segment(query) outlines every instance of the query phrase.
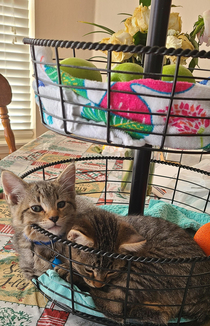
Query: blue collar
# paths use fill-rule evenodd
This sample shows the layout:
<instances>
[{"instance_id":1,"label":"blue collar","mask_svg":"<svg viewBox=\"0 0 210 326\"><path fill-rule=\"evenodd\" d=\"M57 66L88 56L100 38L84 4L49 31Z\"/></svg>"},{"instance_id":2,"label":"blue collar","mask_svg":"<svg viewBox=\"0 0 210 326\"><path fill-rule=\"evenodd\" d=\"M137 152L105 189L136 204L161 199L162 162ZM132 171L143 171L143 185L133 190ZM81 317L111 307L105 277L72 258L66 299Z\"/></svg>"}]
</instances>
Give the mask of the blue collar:
<instances>
[{"instance_id":1,"label":"blue collar","mask_svg":"<svg viewBox=\"0 0 210 326\"><path fill-rule=\"evenodd\" d=\"M55 243L58 239L53 240L45 242L34 241L30 240L24 233L24 237L29 241L36 245L50 245ZM62 264L62 261L56 256L52 262L52 264L51 264L53 268L54 268L59 265Z\"/></svg>"},{"instance_id":2,"label":"blue collar","mask_svg":"<svg viewBox=\"0 0 210 326\"><path fill-rule=\"evenodd\" d=\"M52 240L46 242L42 241L34 241L30 240L24 233L24 237L29 241L32 242L36 245L49 245L53 244L58 241L58 239Z\"/></svg>"}]
</instances>

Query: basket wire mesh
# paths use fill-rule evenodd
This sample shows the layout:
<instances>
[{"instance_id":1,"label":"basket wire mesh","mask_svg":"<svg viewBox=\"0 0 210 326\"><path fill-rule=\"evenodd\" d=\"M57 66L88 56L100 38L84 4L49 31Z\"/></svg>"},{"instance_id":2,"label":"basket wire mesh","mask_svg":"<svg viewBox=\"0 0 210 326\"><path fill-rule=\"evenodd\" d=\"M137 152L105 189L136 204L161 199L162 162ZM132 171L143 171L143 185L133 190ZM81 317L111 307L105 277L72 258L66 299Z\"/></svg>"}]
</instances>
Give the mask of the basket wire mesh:
<instances>
[{"instance_id":1,"label":"basket wire mesh","mask_svg":"<svg viewBox=\"0 0 210 326\"><path fill-rule=\"evenodd\" d=\"M78 166L76 180L76 190L79 195L87 196L98 205L110 204L109 191L110 186L112 190L111 194L113 200L113 192L115 199L111 203L119 206L124 205L128 206L129 200L129 190L121 194L120 190L122 175L125 171L123 167L123 162L133 160L132 156L127 158L110 156L107 157L98 156L94 157L69 159L52 163L39 167L33 169L22 175L22 179L33 176L34 179L41 178L45 180L51 180L52 178L48 172L51 167L56 165L63 166L74 160ZM170 258L161 258L141 257L105 252L99 250L76 244L67 240L63 240L59 237L52 234L34 224L34 228L46 236L48 236L50 241L62 243L64 248L69 247L69 257L57 252L53 246L51 249L55 257L60 256L68 262L70 275L78 274L72 267L72 257L71 249L75 248L89 253L127 261L127 267L126 271L129 280L129 272L131 264L135 262L146 264L148 267L153 264L173 264L177 266L180 264L190 264L189 274L184 275L186 279L186 286L179 291L183 291L183 298L182 303L179 307L179 313L176 321L171 322L170 325L180 325L182 322L182 314L185 304L185 300L188 292L191 288L190 281L192 277L203 277L203 275L192 273L196 265L209 260L209 257L183 258L172 259ZM73 287L73 282L64 285L65 289L63 294L57 286L54 290L38 278L32 281L44 295L66 311L77 315L90 321L106 325L118 325L115 321L95 315L98 310L94 307L90 307L83 302L78 301L77 295L83 293L87 299L90 295L86 291ZM177 163L167 162L156 160L152 160L151 165L153 162L157 166L173 166L178 171L171 178L173 181L172 185L168 187L167 191L171 189L172 195L165 201L173 204L177 204L176 196L180 191L177 186L179 182L182 182L181 176L183 171L188 171L194 175L210 177L210 172L205 171ZM183 180L187 184L192 185L207 191L206 202L202 196L199 199L205 202L202 211L196 207L190 206L190 209L203 213L207 211L209 200L209 192L204 185L200 185L199 181L196 183L189 180ZM84 162L86 164L95 162L100 164L100 171L94 168L89 170L84 177L84 168L79 164ZM102 185L99 186L101 193L98 191L91 193L86 185L93 182L93 174L97 182ZM134 320L126 318L126 308L123 319L125 325L131 325L137 322L141 324L141 321ZM153 178L149 186L160 187L155 178ZM184 325L196 325L196 321L185 321ZM183 207L189 208L188 201L182 203ZM154 170L154 175L164 179L168 177L158 175ZM203 289L210 287L210 284L203 283ZM166 275L169 279L177 275ZM126 296L124 306L126 307L128 298ZM196 200L199 196L191 194ZM160 274L155 276L158 278L164 276ZM170 289L171 293L173 293L173 289ZM128 288L129 290L129 282L127 283ZM83 174L83 180L80 179ZM162 289L163 293L164 296L164 289ZM113 298L113 305L115 301Z\"/></svg>"},{"instance_id":2,"label":"basket wire mesh","mask_svg":"<svg viewBox=\"0 0 210 326\"><path fill-rule=\"evenodd\" d=\"M125 147L125 145L111 140L111 134L112 130L136 133L135 129L113 125L111 121L113 112L111 105L111 100L115 93L133 95L130 91L115 90L111 87L112 59L112 52L129 52L141 55L145 64L145 70L143 76L146 78L159 79L163 76L161 72L164 55L177 57L175 74L174 75L170 94L153 95L137 92L135 96L140 97L145 96L156 101L167 99L168 112L149 112L145 113L151 120L156 117L164 117L164 125L161 132L148 130L138 130L138 135L146 136L153 135L155 140L160 140L158 145L148 144L143 146L126 144L128 148L135 150L132 179L129 183L131 189L127 191L120 190L121 182L112 176L120 171L114 167L109 168L109 163L113 160L132 160L132 158L118 158L110 157L104 158L105 162L104 176L101 180L103 189L98 204L105 204L110 203L110 196L116 195L112 204L127 204L129 214L143 214L148 189L155 188L161 188L162 184L161 178L167 180L168 176L160 175L154 172L152 181L147 182L150 175L149 165L153 163L157 165L167 165L176 169L174 176L170 176L171 183L165 187L167 193L171 193L168 197L164 195L166 202L179 205L202 213L209 212L209 189L203 184L185 177L183 172L187 170L194 174L209 176L209 172L199 169L192 168L178 163L164 162L156 160L151 160L151 151L158 152L185 155L201 154L200 150L204 147L203 154L208 154L208 146L199 148L191 148L186 150L185 141L192 142L202 135L184 131L178 134L169 131L170 122L174 119L178 118L209 124L210 117L198 114L194 115L173 112L174 101L182 101L184 97L176 94L178 71L181 57L206 59L210 59L210 52L193 50L171 49L165 48L166 29L171 3L171 1L161 0L152 1L151 12L155 19L151 19L148 35L148 42L146 46L130 46L124 45L54 40L34 39L24 39L24 43L30 45L36 83L35 93L37 97L41 113L42 123L48 128L66 136L111 146ZM86 104L82 106L106 115L106 124L90 121L77 121L78 125L84 125L95 128L99 126L105 130L106 135L105 139L93 139L76 134L72 134L68 129L68 123L75 122L67 117L65 109L66 104L77 105L74 101L65 100L64 93L66 89L90 91L101 91L100 87L82 86L68 86L63 84L61 73L60 54L61 49L72 50L75 57L77 49L103 51L107 51L107 60L103 64L102 68L97 68L107 79L107 86L104 90L107 94L106 107L102 108L91 104ZM54 49L54 62L47 65L56 66L58 79L56 86L59 90L59 98L43 95L39 92L39 83L43 82L55 86L51 81L40 78L38 71L42 63L36 56L35 46ZM89 320L108 325L116 325L113 321L82 312L75 308L74 296L75 292L72 285L68 285L71 293L71 302L70 306L61 303L61 293L53 293L48 297L58 296L56 303L64 309ZM190 282L195 266L208 258L199 257L188 261L182 261L178 258L174 261L169 261L165 258L154 263L168 264L190 263L191 267L183 291L183 300L179 311L178 318L173 325L180 325L186 297L190 287ZM43 99L49 99L60 103L61 113L57 114L47 111L43 104ZM63 123L63 128L58 130L46 123L45 113ZM136 259L149 265L155 261L151 257L129 257L127 273L129 281L129 270L131 263ZM80 194L88 196L94 195L87 191L87 183L94 181L91 179L76 185ZM204 70L196 70L196 80L200 81L204 79L208 82L210 74L208 69ZM205 192L204 196L183 190L183 186L191 188L196 187ZM168 146L167 139L173 139L175 144L178 136L184 146ZM184 100L199 100L203 103L207 103L210 98L185 97ZM71 248L76 245L64 240L63 245L69 247L69 257L71 257ZM127 296L124 305L125 309L124 324L133 324L126 318ZM202 134L203 139L210 139L210 133L206 132ZM39 230L53 239L53 235L43 230ZM68 259L71 273L73 272L71 259ZM41 168L45 179L46 166ZM35 279L36 285L42 290L41 284ZM143 112L131 111L129 112L141 115ZM188 325L196 325L196 321L190 321ZM98 252L99 255L108 255L111 253L104 253ZM91 250L80 246L80 250ZM28 173L36 173L36 169ZM150 199L154 194L149 193ZM88 159L99 159L92 157ZM119 173L123 173L122 168Z\"/></svg>"}]
</instances>

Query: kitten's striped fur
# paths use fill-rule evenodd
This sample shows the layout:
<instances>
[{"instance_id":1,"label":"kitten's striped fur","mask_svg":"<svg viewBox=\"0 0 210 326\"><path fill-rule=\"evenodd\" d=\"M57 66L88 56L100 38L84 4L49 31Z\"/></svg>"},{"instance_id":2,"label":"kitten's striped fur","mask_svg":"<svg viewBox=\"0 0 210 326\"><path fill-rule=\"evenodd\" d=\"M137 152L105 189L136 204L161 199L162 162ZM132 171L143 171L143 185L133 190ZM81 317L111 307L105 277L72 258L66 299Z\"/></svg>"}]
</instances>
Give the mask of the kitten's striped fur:
<instances>
[{"instance_id":1,"label":"kitten's striped fur","mask_svg":"<svg viewBox=\"0 0 210 326\"><path fill-rule=\"evenodd\" d=\"M71 163L56 181L42 181L27 183L8 171L2 172L2 181L7 201L10 207L15 232L14 239L14 245L20 256L20 265L26 277L31 279L34 275L38 276L51 267L51 261L54 256L46 247L35 245L36 241L48 241L49 239L37 232L30 226L34 223L55 234L63 236L74 242L107 252L145 257L172 259L172 263L152 263L132 261L129 277L129 291L125 290L128 279L127 269L129 264L127 260L109 258L105 255L91 254L85 251L72 248L72 253L74 273L74 282L78 285L86 285L91 294L98 309L111 319L122 322L125 315L125 309L124 298L128 292L127 317L137 319L142 322L148 322L160 325L167 324L170 319L178 316L182 302L186 285L189 280L189 288L183 310L183 316L187 318L194 318L201 322L210 314L210 261L196 262L191 280L187 279L193 264L174 264L173 259L184 258L205 257L204 253L189 234L174 224L158 218L138 216L121 217L96 207L88 201L75 195L75 166ZM70 275L62 267L69 268L68 261L57 269L60 275L70 281ZM63 251L59 244L55 244L58 253ZM69 249L66 245L65 250L66 258L69 254ZM37 255L32 254L32 244ZM194 274L201 274L199 277Z\"/></svg>"},{"instance_id":2,"label":"kitten's striped fur","mask_svg":"<svg viewBox=\"0 0 210 326\"><path fill-rule=\"evenodd\" d=\"M55 254L50 249L49 238L36 231L31 225L36 224L53 234L65 237L68 225L69 228L75 216L76 209L75 196L75 166L71 163L55 181L40 181L28 183L9 171L2 171L2 182L6 199L10 208L12 219L12 223L15 233L13 239L14 248L19 252L19 264L26 278L31 279L35 276L40 276L43 272L52 267L51 264ZM54 243L56 250L61 251L62 247L59 243ZM47 244L47 246L38 244L39 240Z\"/></svg>"},{"instance_id":3,"label":"kitten's striped fur","mask_svg":"<svg viewBox=\"0 0 210 326\"><path fill-rule=\"evenodd\" d=\"M180 258L206 257L202 250L188 233L173 223L161 219L148 216L137 216L121 217L91 205L85 207L81 200L82 212L78 213L75 223L68 235L69 240L108 252L128 254L142 257L165 258L175 259ZM192 263L154 263L132 262L129 283L127 317L137 319L142 322L149 322L158 325L167 324L169 320L178 316L182 302ZM81 275L88 286L97 308L109 318L122 322L125 311L124 301L126 293L126 286L128 279L127 271L128 261L119 259L110 259L105 256L93 255L77 249L72 249L72 258L82 264L72 263L76 273ZM195 263L192 277L189 284L190 288L187 294L183 312L183 317L196 319L201 323L210 313L210 261ZM200 273L200 276L193 276Z\"/></svg>"}]
</instances>

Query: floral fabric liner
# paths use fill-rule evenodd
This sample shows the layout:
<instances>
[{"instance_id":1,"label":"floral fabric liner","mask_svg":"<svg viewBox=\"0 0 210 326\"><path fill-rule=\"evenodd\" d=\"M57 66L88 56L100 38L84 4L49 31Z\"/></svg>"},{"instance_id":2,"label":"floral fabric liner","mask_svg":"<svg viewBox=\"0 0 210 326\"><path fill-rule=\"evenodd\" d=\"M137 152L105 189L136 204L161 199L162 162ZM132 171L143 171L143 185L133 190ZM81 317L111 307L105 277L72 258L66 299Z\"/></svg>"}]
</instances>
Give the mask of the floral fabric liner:
<instances>
[{"instance_id":1,"label":"floral fabric liner","mask_svg":"<svg viewBox=\"0 0 210 326\"><path fill-rule=\"evenodd\" d=\"M155 146L161 145L169 106L173 83L159 80L147 79L140 79L127 82L111 82L110 109L110 118L109 122L111 127L110 137L112 141L118 144L142 146L148 144ZM177 82L167 129L167 135L165 141L165 147L184 149L199 149L203 148L207 149L210 145L210 89L208 85L204 85L197 83ZM106 139L106 126L108 117L107 110L107 83L75 78L67 73L62 71L61 76L64 104L65 119L67 119L67 131L87 137ZM50 57L48 48L38 47L37 55L43 63L48 59L46 64L37 65L39 81L38 89L44 110L44 119L47 125L59 131L64 128L60 97L60 87L58 87L58 79L57 68L49 63ZM34 82L34 89L37 90Z\"/></svg>"}]
</instances>

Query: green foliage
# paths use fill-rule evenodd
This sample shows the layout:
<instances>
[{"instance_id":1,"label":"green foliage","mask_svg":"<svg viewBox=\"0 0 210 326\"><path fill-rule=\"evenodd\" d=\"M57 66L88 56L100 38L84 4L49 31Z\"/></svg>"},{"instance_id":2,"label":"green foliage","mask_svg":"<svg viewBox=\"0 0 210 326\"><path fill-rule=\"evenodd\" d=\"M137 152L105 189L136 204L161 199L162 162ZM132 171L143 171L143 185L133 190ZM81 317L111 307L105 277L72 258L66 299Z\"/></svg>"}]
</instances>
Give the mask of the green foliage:
<instances>
[{"instance_id":1,"label":"green foliage","mask_svg":"<svg viewBox=\"0 0 210 326\"><path fill-rule=\"evenodd\" d=\"M196 36L199 32L201 37L202 33L203 35L204 29L204 22L203 17L199 15L198 18L198 19L194 24L192 32L188 35L187 33L186 35L191 43L192 43L195 49L199 51L199 44L195 39ZM192 73L194 69L197 65L198 67L198 58L192 58L192 59L189 64L188 68L189 68Z\"/></svg>"},{"instance_id":2,"label":"green foliage","mask_svg":"<svg viewBox=\"0 0 210 326\"><path fill-rule=\"evenodd\" d=\"M83 23L98 27L103 30L100 32L106 33L110 35L114 34L115 32L112 30L102 25L97 24L89 22L81 21ZM101 31L94 31L92 32L91 32L87 34L84 35L87 35L93 33L97 33Z\"/></svg>"},{"instance_id":3,"label":"green foliage","mask_svg":"<svg viewBox=\"0 0 210 326\"><path fill-rule=\"evenodd\" d=\"M137 45L146 45L147 33L142 33L139 31L133 36L134 42L134 44Z\"/></svg>"},{"instance_id":4,"label":"green foliage","mask_svg":"<svg viewBox=\"0 0 210 326\"><path fill-rule=\"evenodd\" d=\"M131 17L132 15L133 14L123 13L118 13L118 15L125 15ZM122 20L121 23L125 22L127 18L126 18Z\"/></svg>"},{"instance_id":5,"label":"green foliage","mask_svg":"<svg viewBox=\"0 0 210 326\"><path fill-rule=\"evenodd\" d=\"M151 0L139 0L139 6L141 3L144 7L145 6L149 7L151 4Z\"/></svg>"},{"instance_id":6,"label":"green foliage","mask_svg":"<svg viewBox=\"0 0 210 326\"><path fill-rule=\"evenodd\" d=\"M198 18L198 19L195 23L193 27L193 31L190 33L190 37L194 39L195 39L195 36L198 35L196 34L200 32L200 35L202 35L204 31L204 22L203 17L199 15Z\"/></svg>"},{"instance_id":7,"label":"green foliage","mask_svg":"<svg viewBox=\"0 0 210 326\"><path fill-rule=\"evenodd\" d=\"M198 58L192 58L189 64L188 68L189 68L192 73L194 69L197 65L198 67ZM193 45L196 50L199 50L199 45L195 40L195 39L191 37L192 36L186 34L187 37L188 35L189 40Z\"/></svg>"}]
</instances>

